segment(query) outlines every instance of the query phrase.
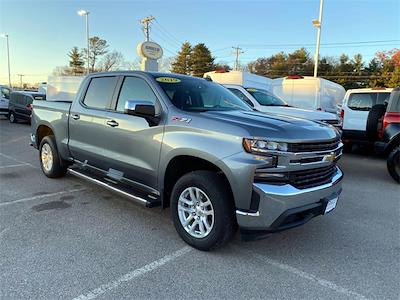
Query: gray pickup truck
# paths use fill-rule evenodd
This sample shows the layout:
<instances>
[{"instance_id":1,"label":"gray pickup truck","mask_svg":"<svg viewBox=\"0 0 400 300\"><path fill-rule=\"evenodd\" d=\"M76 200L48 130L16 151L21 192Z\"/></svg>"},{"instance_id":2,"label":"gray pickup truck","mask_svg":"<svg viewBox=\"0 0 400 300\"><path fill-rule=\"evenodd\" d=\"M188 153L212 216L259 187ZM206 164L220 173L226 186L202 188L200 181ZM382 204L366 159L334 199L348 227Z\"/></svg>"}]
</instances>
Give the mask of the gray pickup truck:
<instances>
[{"instance_id":1,"label":"gray pickup truck","mask_svg":"<svg viewBox=\"0 0 400 300\"><path fill-rule=\"evenodd\" d=\"M338 133L332 126L312 121L257 112L222 86L199 78L174 74L127 71L89 74L83 81L73 102L37 101L33 102L31 143L38 149L42 170L47 177L60 177L69 172L110 189L148 207L160 206L169 207L176 230L183 240L194 247L203 250L210 250L221 245L231 237L239 226L243 236L249 239L301 225L316 216L325 214L335 208L341 189L342 172L336 164L342 153L342 144Z\"/></svg>"}]
</instances>

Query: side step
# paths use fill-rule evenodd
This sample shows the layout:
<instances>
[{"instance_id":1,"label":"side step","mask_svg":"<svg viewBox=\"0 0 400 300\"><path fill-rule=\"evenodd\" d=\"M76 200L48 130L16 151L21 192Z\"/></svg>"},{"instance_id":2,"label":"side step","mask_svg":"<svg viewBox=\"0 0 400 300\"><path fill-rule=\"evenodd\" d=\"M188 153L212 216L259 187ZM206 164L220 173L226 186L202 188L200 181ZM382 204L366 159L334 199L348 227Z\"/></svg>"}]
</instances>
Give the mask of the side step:
<instances>
[{"instance_id":1,"label":"side step","mask_svg":"<svg viewBox=\"0 0 400 300\"><path fill-rule=\"evenodd\" d=\"M105 177L102 177L87 170L79 168L68 168L68 172L72 175L86 180L96 184L105 188L113 192L115 192L141 205L148 207L153 207L162 205L160 199L152 199L147 196L139 196L133 193L133 189L125 185L121 185L116 182Z\"/></svg>"}]
</instances>

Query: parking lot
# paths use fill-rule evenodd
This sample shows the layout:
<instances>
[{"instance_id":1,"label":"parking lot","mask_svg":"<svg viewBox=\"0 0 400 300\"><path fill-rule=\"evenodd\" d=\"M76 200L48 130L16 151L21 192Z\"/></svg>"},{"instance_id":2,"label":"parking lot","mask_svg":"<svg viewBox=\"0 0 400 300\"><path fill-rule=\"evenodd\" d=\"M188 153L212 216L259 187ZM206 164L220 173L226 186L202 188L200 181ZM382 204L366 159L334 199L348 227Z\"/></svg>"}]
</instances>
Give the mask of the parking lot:
<instances>
[{"instance_id":1,"label":"parking lot","mask_svg":"<svg viewBox=\"0 0 400 300\"><path fill-rule=\"evenodd\" d=\"M178 236L169 217L169 210L143 208L101 188L71 176L52 180L45 177L40 170L37 151L28 145L30 129L28 124L11 124L5 119L0 119L0 299L146 299L165 298L169 299L200 298L206 299L237 298L292 299L399 299L400 283L400 189L387 173L384 159L373 157L363 153L345 154L340 163L345 175L342 195L336 209L327 216L315 218L306 225L253 242L242 242L238 233L233 241L220 250L212 252L201 252L188 247Z\"/></svg>"}]
</instances>

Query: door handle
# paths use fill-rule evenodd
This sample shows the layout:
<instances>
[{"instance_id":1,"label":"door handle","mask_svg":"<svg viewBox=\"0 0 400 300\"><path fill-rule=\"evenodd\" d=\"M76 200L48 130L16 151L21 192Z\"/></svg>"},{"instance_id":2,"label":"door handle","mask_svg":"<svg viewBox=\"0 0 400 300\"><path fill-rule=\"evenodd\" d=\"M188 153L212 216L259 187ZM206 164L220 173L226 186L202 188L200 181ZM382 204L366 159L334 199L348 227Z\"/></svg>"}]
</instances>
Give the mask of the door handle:
<instances>
[{"instance_id":1,"label":"door handle","mask_svg":"<svg viewBox=\"0 0 400 300\"><path fill-rule=\"evenodd\" d=\"M72 117L71 118L75 120L79 120L80 118L79 114L74 114L70 116Z\"/></svg>"},{"instance_id":2,"label":"door handle","mask_svg":"<svg viewBox=\"0 0 400 300\"><path fill-rule=\"evenodd\" d=\"M114 120L108 120L107 122L107 126L108 125L112 127L116 127L120 124Z\"/></svg>"}]
</instances>

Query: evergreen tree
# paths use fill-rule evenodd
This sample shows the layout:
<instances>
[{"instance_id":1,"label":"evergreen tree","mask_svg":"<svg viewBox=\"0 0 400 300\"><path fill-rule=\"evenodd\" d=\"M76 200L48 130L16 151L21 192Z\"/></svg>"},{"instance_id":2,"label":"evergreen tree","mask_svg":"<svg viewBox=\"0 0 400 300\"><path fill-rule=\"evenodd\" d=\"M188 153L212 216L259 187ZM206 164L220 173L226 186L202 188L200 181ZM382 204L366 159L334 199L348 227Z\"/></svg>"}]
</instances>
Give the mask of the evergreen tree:
<instances>
[{"instance_id":1,"label":"evergreen tree","mask_svg":"<svg viewBox=\"0 0 400 300\"><path fill-rule=\"evenodd\" d=\"M174 62L172 63L172 67L171 71L175 73L184 74L189 75L191 72L190 57L192 52L192 48L189 42L184 42L186 43L183 43L180 51Z\"/></svg>"},{"instance_id":2,"label":"evergreen tree","mask_svg":"<svg viewBox=\"0 0 400 300\"><path fill-rule=\"evenodd\" d=\"M72 74L76 75L80 75L84 73L84 63L82 55L79 50L78 47L73 47L68 54L69 59L70 57L69 66L71 69Z\"/></svg>"},{"instance_id":3,"label":"evergreen tree","mask_svg":"<svg viewBox=\"0 0 400 300\"><path fill-rule=\"evenodd\" d=\"M210 50L206 47L204 43L200 43L193 47L193 49L190 58L191 73L193 76L202 77L204 73L211 71L214 69L214 59L211 54Z\"/></svg>"}]
</instances>

